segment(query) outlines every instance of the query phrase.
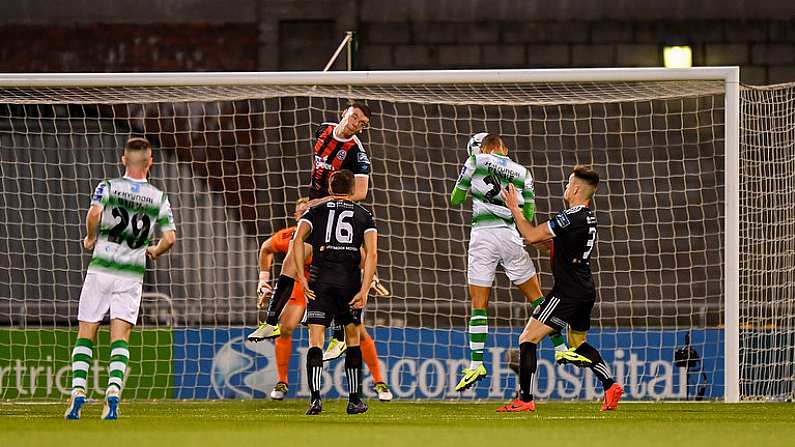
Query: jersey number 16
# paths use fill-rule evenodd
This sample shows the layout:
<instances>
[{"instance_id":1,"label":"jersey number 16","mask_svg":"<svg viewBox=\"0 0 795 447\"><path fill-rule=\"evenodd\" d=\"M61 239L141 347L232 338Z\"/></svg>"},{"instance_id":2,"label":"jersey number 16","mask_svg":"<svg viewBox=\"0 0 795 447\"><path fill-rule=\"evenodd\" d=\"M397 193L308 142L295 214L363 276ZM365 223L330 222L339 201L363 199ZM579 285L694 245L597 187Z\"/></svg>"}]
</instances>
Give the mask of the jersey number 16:
<instances>
[{"instance_id":1,"label":"jersey number 16","mask_svg":"<svg viewBox=\"0 0 795 447\"><path fill-rule=\"evenodd\" d=\"M349 210L341 211L335 223L335 210L329 210L325 236L325 242L329 243L333 234L337 243L346 244L352 243L353 239L353 227L350 223L345 221L345 219L349 219L354 216L354 211ZM334 230L336 226L336 232Z\"/></svg>"}]
</instances>

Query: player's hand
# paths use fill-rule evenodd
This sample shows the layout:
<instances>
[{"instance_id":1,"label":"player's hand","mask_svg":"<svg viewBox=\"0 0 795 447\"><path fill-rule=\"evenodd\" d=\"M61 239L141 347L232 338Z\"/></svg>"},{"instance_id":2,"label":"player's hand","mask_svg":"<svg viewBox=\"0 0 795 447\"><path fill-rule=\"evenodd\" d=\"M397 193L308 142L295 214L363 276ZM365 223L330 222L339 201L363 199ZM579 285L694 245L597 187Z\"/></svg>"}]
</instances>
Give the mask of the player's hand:
<instances>
[{"instance_id":1,"label":"player's hand","mask_svg":"<svg viewBox=\"0 0 795 447\"><path fill-rule=\"evenodd\" d=\"M299 275L299 279L295 280L300 283L304 291L304 294L308 300L313 300L317 297L314 291L308 287L308 283L306 277L303 275Z\"/></svg>"},{"instance_id":2,"label":"player's hand","mask_svg":"<svg viewBox=\"0 0 795 447\"><path fill-rule=\"evenodd\" d=\"M366 304L368 296L368 291L364 291L360 290L349 303L350 306L355 309L363 309Z\"/></svg>"},{"instance_id":3,"label":"player's hand","mask_svg":"<svg viewBox=\"0 0 795 447\"><path fill-rule=\"evenodd\" d=\"M501 193L501 196L507 207L513 211L520 211L518 203L518 192L513 184L509 184Z\"/></svg>"},{"instance_id":4,"label":"player's hand","mask_svg":"<svg viewBox=\"0 0 795 447\"><path fill-rule=\"evenodd\" d=\"M148 246L146 249L146 255L149 259L153 261L157 259L160 255L157 250L155 246Z\"/></svg>"},{"instance_id":5,"label":"player's hand","mask_svg":"<svg viewBox=\"0 0 795 447\"><path fill-rule=\"evenodd\" d=\"M83 245L86 250L93 250L94 247L96 243L96 237L90 239L87 235L83 240Z\"/></svg>"}]
</instances>

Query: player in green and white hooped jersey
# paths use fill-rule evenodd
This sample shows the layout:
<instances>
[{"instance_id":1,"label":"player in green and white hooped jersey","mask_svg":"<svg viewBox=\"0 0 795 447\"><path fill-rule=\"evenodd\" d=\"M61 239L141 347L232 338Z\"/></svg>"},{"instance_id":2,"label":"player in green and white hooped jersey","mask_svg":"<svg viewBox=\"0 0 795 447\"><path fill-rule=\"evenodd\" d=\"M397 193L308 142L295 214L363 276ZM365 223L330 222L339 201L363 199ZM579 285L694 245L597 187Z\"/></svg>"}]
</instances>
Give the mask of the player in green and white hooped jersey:
<instances>
[{"instance_id":1,"label":"player in green and white hooped jersey","mask_svg":"<svg viewBox=\"0 0 795 447\"><path fill-rule=\"evenodd\" d=\"M472 154L466 162L456 183L450 199L452 205L458 205L464 202L468 191L472 193L473 213L468 258L468 280L472 306L469 326L470 364L455 389L461 391L468 389L488 374L483 364L483 355L488 332L488 321L487 312L489 296L497 265L502 264L507 275L526 297L534 308L544 300L534 265L524 247L523 241L516 229L511 212L502 201L500 193L508 184L514 184L521 193L524 216L531 222L535 211L533 178L526 168L512 161L507 155L508 149L498 135L488 134L483 137L479 154ZM559 333L551 337L556 350L567 356L573 355L566 347L564 340Z\"/></svg>"},{"instance_id":2,"label":"player in green and white hooped jersey","mask_svg":"<svg viewBox=\"0 0 795 447\"><path fill-rule=\"evenodd\" d=\"M105 315L110 311L110 344L109 374L102 419L117 419L120 396L129 359L128 343L131 331L138 318L146 258L154 260L169 250L177 239L170 204L165 193L148 183L147 175L153 161L151 144L143 138L132 138L127 142L121 162L127 168L124 177L101 182L95 190L86 219L87 236L82 240L84 248L93 252L81 293L78 314L79 325L78 336L72 355L72 394L65 415L66 419L79 419L82 406L86 399L88 369L93 357L98 328ZM156 246L149 246L156 226L163 236Z\"/></svg>"}]
</instances>

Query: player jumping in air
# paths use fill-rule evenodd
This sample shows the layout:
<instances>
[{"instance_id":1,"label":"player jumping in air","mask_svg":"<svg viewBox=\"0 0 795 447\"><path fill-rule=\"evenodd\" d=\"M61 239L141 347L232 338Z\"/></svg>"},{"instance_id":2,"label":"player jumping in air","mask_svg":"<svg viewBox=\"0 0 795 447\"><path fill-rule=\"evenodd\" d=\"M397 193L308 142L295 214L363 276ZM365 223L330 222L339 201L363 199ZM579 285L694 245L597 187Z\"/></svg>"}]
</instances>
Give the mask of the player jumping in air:
<instances>
[{"instance_id":1,"label":"player jumping in air","mask_svg":"<svg viewBox=\"0 0 795 447\"><path fill-rule=\"evenodd\" d=\"M293 245L295 268L301 268L300 259L304 259L304 239L311 244L313 251L311 283L302 275L298 280L303 287L308 299L306 320L310 333L310 346L306 357L307 375L312 398L306 415L316 415L322 411L320 391L322 384L323 343L326 329L333 319L344 326L347 348L345 356L345 368L349 391L348 414L365 413L369 407L361 399L361 375L362 353L359 345L361 318L377 263L377 232L373 217L368 211L350 200L353 189L353 176L350 171L341 170L331 174L330 183L332 198L309 209L299 220ZM364 255L364 274L360 269L362 247Z\"/></svg>"},{"instance_id":2,"label":"player jumping in air","mask_svg":"<svg viewBox=\"0 0 795 447\"><path fill-rule=\"evenodd\" d=\"M153 161L151 144L143 138L132 138L127 141L121 161L126 169L124 177L103 181L96 187L86 219L87 234L83 241L84 249L94 252L87 271L80 298L78 313L79 326L77 338L72 354L72 393L65 415L65 419L79 419L87 396L87 380L99 326L106 313L110 311L110 343L109 377L101 419L114 420L118 418L121 393L129 358L129 337L138 317L142 293L142 287L147 257L153 261L168 251L176 241L175 226L169 201L166 194L147 182L147 175ZM148 245L155 231L158 226L163 236L156 246Z\"/></svg>"},{"instance_id":3,"label":"player jumping in air","mask_svg":"<svg viewBox=\"0 0 795 447\"><path fill-rule=\"evenodd\" d=\"M497 265L502 264L509 279L514 282L534 308L544 301L535 267L527 252L514 224L514 219L499 194L503 187L510 184L516 185L521 191L520 203L524 219L532 220L535 210L533 179L528 170L510 159L507 155L508 149L498 135L486 134L480 143L480 153L472 155L466 162L456 183L450 199L452 205L459 205L465 200L467 192L471 192L473 199L473 211L471 235L468 253L468 281L472 305L469 327L470 365L463 370L463 376L455 388L456 392L466 390L487 376L487 371L483 363L483 354L488 333L488 321L487 312L489 296ZM558 362L579 364L590 363L587 359L572 351L567 350L561 335L556 332L552 337Z\"/></svg>"},{"instance_id":4,"label":"player jumping in air","mask_svg":"<svg viewBox=\"0 0 795 447\"><path fill-rule=\"evenodd\" d=\"M533 389L537 367L537 344L545 336L560 331L567 326L568 343L577 350L575 352L591 360L590 368L603 384L604 396L601 411L615 410L623 393L621 385L615 382L608 367L597 350L585 341L590 325L591 312L596 299L596 292L590 268L590 260L597 236L597 218L588 206L597 188L599 177L596 172L586 166L576 166L570 175L563 197L567 208L545 223L535 226L526 219L522 212L519 191L511 183L501 196L514 218L521 234L528 243L533 244L553 239L553 253L552 260L554 284L546 299L535 311L520 337L520 350L519 373L520 393L519 398L497 409L498 412L511 412L534 411Z\"/></svg>"},{"instance_id":5,"label":"player jumping in air","mask_svg":"<svg viewBox=\"0 0 795 447\"><path fill-rule=\"evenodd\" d=\"M270 397L275 400L283 400L288 390L288 371L290 358L292 351L292 333L301 321L305 313L307 302L303 289L300 282L296 282L293 289L289 300L282 311L279 326L279 334L275 342L275 351L278 381L271 392ZM259 257L260 283L257 291L261 303L268 299L264 289L269 288L269 281L270 271L275 253L287 253L295 231L295 225L277 232L261 245ZM390 401L393 397L391 391L384 381L374 341L368 334L363 325L359 325L360 345L363 359L372 375L374 384L379 400L384 401ZM309 207L307 198L300 198L296 203L294 217L296 222ZM312 260L312 246L305 243L305 275L309 275L308 268Z\"/></svg>"}]
</instances>

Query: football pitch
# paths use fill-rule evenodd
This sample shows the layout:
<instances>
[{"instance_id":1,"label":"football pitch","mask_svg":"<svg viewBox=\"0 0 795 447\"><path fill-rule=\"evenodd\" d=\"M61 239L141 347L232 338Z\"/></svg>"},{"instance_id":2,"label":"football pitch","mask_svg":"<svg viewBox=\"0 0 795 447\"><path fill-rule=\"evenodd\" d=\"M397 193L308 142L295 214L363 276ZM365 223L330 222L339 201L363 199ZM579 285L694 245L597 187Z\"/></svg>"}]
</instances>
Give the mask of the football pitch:
<instances>
[{"instance_id":1,"label":"football pitch","mask_svg":"<svg viewBox=\"0 0 795 447\"><path fill-rule=\"evenodd\" d=\"M536 413L500 414L494 411L499 402L370 402L370 411L363 415L349 416L345 414L345 401L332 400L324 402L324 414L315 417L303 416L308 403L304 400L270 401L123 401L121 417L115 422L99 420L101 402L86 404L80 421L66 421L61 418L66 403L0 403L0 446L26 446L49 445L61 447L94 445L182 447L208 445L240 446L285 445L364 445L369 447L407 445L416 447L529 445L626 446L795 446L795 405L786 403L758 404L689 403L623 403L617 412L600 413L596 402L560 403L540 403Z\"/></svg>"}]
</instances>

